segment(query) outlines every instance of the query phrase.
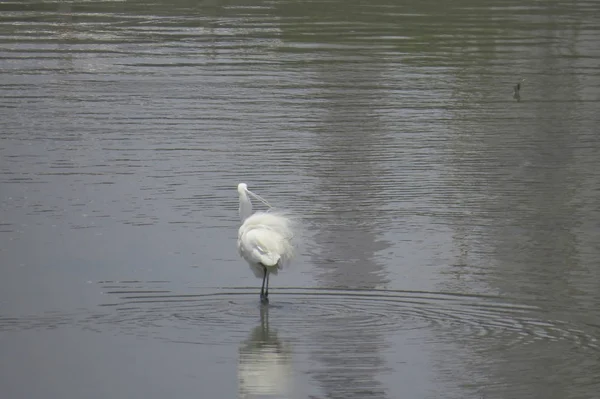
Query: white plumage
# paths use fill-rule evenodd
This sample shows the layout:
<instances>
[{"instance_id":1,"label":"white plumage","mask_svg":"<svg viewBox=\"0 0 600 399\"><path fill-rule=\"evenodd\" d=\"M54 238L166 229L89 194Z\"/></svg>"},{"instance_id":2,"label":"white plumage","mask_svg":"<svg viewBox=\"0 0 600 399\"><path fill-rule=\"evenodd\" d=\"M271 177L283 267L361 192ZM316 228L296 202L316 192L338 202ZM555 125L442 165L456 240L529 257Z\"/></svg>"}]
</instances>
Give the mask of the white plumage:
<instances>
[{"instance_id":1,"label":"white plumage","mask_svg":"<svg viewBox=\"0 0 600 399\"><path fill-rule=\"evenodd\" d=\"M268 284L269 274L275 274L294 257L294 249L292 243L293 234L290 218L280 212L257 212L252 215L252 204L248 194L254 197L270 207L267 201L250 191L245 183L239 183L238 188L239 200L240 204L239 211L242 224L238 232L238 240L237 245L240 256L245 259L256 277L264 279L261 291L261 298L262 302L268 302Z\"/></svg>"}]
</instances>

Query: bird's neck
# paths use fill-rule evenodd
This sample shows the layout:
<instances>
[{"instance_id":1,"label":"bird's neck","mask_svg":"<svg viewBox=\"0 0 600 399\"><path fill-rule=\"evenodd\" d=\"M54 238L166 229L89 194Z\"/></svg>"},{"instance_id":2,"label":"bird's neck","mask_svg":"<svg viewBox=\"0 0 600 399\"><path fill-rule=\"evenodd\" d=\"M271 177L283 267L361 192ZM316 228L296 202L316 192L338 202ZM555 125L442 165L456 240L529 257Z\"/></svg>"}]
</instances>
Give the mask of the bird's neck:
<instances>
[{"instance_id":1,"label":"bird's neck","mask_svg":"<svg viewBox=\"0 0 600 399\"><path fill-rule=\"evenodd\" d=\"M240 200L239 211L240 217L242 224L252 213L252 204L250 200L246 194L242 194L244 195L240 195Z\"/></svg>"}]
</instances>

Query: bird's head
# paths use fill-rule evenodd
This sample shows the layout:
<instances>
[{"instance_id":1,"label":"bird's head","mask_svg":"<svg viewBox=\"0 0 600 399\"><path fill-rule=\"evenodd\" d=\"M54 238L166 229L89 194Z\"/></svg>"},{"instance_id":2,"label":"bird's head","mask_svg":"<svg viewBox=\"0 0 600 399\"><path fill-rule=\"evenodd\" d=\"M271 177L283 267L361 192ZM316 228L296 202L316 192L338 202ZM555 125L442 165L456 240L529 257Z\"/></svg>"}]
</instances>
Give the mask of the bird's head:
<instances>
[{"instance_id":1,"label":"bird's head","mask_svg":"<svg viewBox=\"0 0 600 399\"><path fill-rule=\"evenodd\" d=\"M252 204L249 196L250 196L261 202L268 207L273 208L265 199L249 190L246 183L239 183L237 189L239 196L239 201L240 205L239 209L240 215L242 222L248 217L252 214Z\"/></svg>"},{"instance_id":2,"label":"bird's head","mask_svg":"<svg viewBox=\"0 0 600 399\"><path fill-rule=\"evenodd\" d=\"M248 194L247 183L239 183L237 189L239 196L239 213L242 224L252 213L252 204L247 194Z\"/></svg>"}]
</instances>

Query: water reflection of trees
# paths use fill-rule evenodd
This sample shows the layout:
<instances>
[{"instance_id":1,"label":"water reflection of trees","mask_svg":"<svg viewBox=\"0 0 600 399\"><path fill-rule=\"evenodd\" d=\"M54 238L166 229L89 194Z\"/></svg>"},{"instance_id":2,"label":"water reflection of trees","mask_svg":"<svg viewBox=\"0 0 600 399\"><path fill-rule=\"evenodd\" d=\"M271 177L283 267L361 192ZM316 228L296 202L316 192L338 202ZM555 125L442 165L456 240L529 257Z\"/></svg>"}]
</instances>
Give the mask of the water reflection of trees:
<instances>
[{"instance_id":1,"label":"water reflection of trees","mask_svg":"<svg viewBox=\"0 0 600 399\"><path fill-rule=\"evenodd\" d=\"M318 246L312 258L318 272L317 281L323 286L374 288L380 287L387 282L385 268L376 259L376 253L389 245L381 237L382 232L377 222L378 216L377 202L382 198L382 185L378 185L376 176L384 174L377 167L377 153L371 149L377 148L383 138L375 117L370 113L373 106L362 96L371 94L342 90L341 80L348 80L369 84L373 71L347 70L333 67L320 70L320 76L325 87L329 87L322 95L329 99L324 105L328 112L322 123L316 146L324 151L316 157L316 164L313 171L319 180L315 194L328 211L328 216L319 218L315 225L320 226L313 237ZM350 315L325 321L315 329L313 356L321 366L311 374L330 398L347 398L386 397L385 390L378 380L378 375L386 369L382 351L385 347L385 338L377 329L366 326L362 330L351 328L356 319Z\"/></svg>"},{"instance_id":2,"label":"water reflection of trees","mask_svg":"<svg viewBox=\"0 0 600 399\"><path fill-rule=\"evenodd\" d=\"M481 45L494 42L498 49L514 39L536 41L535 47L524 41L512 46L513 52L487 51L488 60L462 69L457 78L455 98L456 104L451 116L454 130L448 161L448 185L452 195L448 204L454 213L448 224L455 226L457 253L462 254L453 270L471 278L471 288L492 291L517 302L538 305L544 312L536 315L551 325L556 320L568 320L586 331L585 324L598 319L598 277L600 270L595 261L600 253L598 245L592 243L591 237L599 237L589 222L600 219L590 187L597 184L597 178L589 171L598 170L599 158L580 143L598 143L595 126L597 120L591 106L578 100L586 97L586 88L582 81L589 80L587 60L575 56L588 52L585 41L577 41L589 33L582 29L590 22L569 5L556 4L565 10L557 14L552 9L538 10L536 18L505 13L506 31L503 35L481 36ZM470 359L495 382L489 392L506 392L525 397L569 397L587 392L585 387L570 383L577 378L585 385L593 380L595 371L581 365L589 361L589 351L582 344L547 338L531 346L508 341L515 338L499 334L493 342L496 346L502 341L503 350L489 350L490 340L481 340L470 346L464 360L465 364ZM523 70L535 71L523 86L521 103L512 102L510 96L510 79ZM525 52L530 55L525 62L519 56ZM486 350L488 354L484 359L476 353ZM569 57L562 57L563 49L569 49ZM478 97L477 105L470 101Z\"/></svg>"},{"instance_id":3,"label":"water reflection of trees","mask_svg":"<svg viewBox=\"0 0 600 399\"><path fill-rule=\"evenodd\" d=\"M317 246L313 251L312 259L316 269L318 284L325 287L347 287L374 288L380 287L387 282L387 272L376 254L390 245L381 238L386 224L382 210L386 201L385 184L388 178L383 168L382 151L389 142L389 138L379 119L377 110L382 108L383 94L378 83L385 63L377 57L377 52L361 51L361 57L367 57L369 62L352 62L359 50L339 48L327 50L327 59L317 60L306 71L314 77L313 84L320 88L314 91L315 101L320 119L316 126L312 148L316 149L309 173L317 182L313 196L317 198L317 208L324 211L315 211L308 222L316 228L313 239ZM386 397L386 392L378 378L385 369L383 354L386 339L377 329L367 326L362 329L353 328L357 315L340 316L322 320L315 326L312 356L317 362L310 374L319 384L328 398L347 398ZM322 20L337 18L335 8L323 13L318 3L302 14L307 24L284 24L283 38L293 41L302 40L303 29ZM323 32L312 42L329 45L343 38ZM282 13L298 16L293 10L285 8ZM339 3L342 9L347 5ZM289 4L292 9L297 5Z\"/></svg>"}]
</instances>

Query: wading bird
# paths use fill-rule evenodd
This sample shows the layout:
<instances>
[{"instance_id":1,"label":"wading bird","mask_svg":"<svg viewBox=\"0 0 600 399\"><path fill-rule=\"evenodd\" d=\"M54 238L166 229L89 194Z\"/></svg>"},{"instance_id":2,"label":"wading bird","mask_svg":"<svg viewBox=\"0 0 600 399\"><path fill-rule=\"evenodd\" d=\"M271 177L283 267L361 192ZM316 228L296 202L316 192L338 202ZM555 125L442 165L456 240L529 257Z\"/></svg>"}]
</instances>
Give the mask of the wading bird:
<instances>
[{"instance_id":1,"label":"wading bird","mask_svg":"<svg viewBox=\"0 0 600 399\"><path fill-rule=\"evenodd\" d=\"M520 101L520 95L521 83L522 83L527 79L522 78L514 87L513 85L513 98L517 100L518 101Z\"/></svg>"},{"instance_id":2,"label":"wading bird","mask_svg":"<svg viewBox=\"0 0 600 399\"><path fill-rule=\"evenodd\" d=\"M291 241L293 236L291 219L282 213L274 211L252 213L252 205L249 195L271 207L266 200L249 190L245 183L240 183L237 188L239 196L239 212L242 224L238 232L237 248L240 256L246 260L257 278L262 278L262 284L260 296L262 303L268 303L268 296L269 274L276 275L280 269L292 259L294 254L294 249Z\"/></svg>"}]
</instances>

